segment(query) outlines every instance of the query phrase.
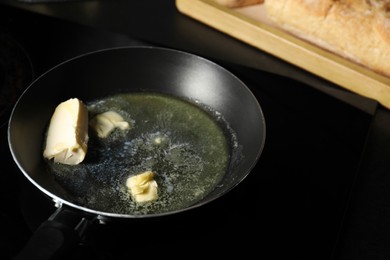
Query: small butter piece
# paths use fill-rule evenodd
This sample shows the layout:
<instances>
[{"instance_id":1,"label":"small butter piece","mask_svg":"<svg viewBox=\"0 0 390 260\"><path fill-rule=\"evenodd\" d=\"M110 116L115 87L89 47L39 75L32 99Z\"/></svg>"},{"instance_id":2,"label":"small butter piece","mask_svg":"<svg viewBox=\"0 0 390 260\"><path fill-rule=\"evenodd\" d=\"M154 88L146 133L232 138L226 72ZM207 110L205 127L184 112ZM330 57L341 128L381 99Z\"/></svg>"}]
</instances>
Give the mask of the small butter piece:
<instances>
[{"instance_id":1,"label":"small butter piece","mask_svg":"<svg viewBox=\"0 0 390 260\"><path fill-rule=\"evenodd\" d=\"M129 123L124 120L123 117L114 111L108 111L97 115L90 120L89 125L95 130L97 134L100 138L104 138L106 137L116 128L123 130L129 129L130 127Z\"/></svg>"},{"instance_id":2,"label":"small butter piece","mask_svg":"<svg viewBox=\"0 0 390 260\"><path fill-rule=\"evenodd\" d=\"M132 197L135 201L140 203L144 202L153 201L157 199L158 198L158 194L157 189L158 188L157 183L154 179L154 175L156 175L151 171L146 171L141 173L134 176L129 177L126 182L126 185Z\"/></svg>"},{"instance_id":3,"label":"small butter piece","mask_svg":"<svg viewBox=\"0 0 390 260\"><path fill-rule=\"evenodd\" d=\"M72 98L59 104L56 108L51 118L47 134L45 148L43 154L44 157L48 159L54 159L54 162L72 165L78 164L83 161L87 153L88 133L88 111L83 102L76 98Z\"/></svg>"}]
</instances>

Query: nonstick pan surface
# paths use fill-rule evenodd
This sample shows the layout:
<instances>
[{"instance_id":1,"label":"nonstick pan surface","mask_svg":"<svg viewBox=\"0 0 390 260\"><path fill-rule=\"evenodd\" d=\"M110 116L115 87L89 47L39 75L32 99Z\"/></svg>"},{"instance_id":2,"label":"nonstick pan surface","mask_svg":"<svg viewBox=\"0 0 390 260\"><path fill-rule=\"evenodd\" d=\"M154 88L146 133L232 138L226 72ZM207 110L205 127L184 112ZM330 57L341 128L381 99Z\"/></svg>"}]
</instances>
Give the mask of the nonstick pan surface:
<instances>
[{"instance_id":1,"label":"nonstick pan surface","mask_svg":"<svg viewBox=\"0 0 390 260\"><path fill-rule=\"evenodd\" d=\"M197 207L209 202L225 194L237 185L248 175L259 159L265 143L265 122L262 110L257 100L245 84L228 71L217 64L195 55L171 49L152 47L125 47L103 50L83 55L67 61L53 68L34 81L19 99L13 110L9 123L8 134L9 146L15 162L27 179L59 205L63 204L82 211L108 217L133 218L167 215ZM136 92L141 93L153 93L182 100L202 109L216 119L216 123L220 126L227 138L228 152L229 159L223 174L216 184L205 195L185 206L159 211L153 211L142 214L119 210L114 207L93 205L74 199L74 194L59 179L42 156L43 145L48 124L55 108L62 101L75 97L89 104L108 97ZM88 185L95 189L101 189L92 181L77 181L77 171L73 171L75 184L71 189L78 187L82 190ZM118 199L107 196L105 204L114 205ZM99 172L107 171L111 175L116 165L105 168L99 168ZM184 131L180 130L175 135L174 139ZM197 139L201 138L202 134L198 133ZM158 133L168 133L163 130ZM206 145L207 141L200 144ZM105 167L103 163L100 167Z\"/></svg>"}]
</instances>

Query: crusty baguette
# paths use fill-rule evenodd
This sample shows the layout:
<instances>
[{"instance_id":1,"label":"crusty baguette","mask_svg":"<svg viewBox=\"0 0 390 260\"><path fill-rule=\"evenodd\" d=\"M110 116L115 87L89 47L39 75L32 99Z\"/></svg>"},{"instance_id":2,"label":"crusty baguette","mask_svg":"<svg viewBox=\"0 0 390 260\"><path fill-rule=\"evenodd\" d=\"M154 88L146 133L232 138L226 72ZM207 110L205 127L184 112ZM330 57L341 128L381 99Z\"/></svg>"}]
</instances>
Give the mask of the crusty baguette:
<instances>
[{"instance_id":1,"label":"crusty baguette","mask_svg":"<svg viewBox=\"0 0 390 260\"><path fill-rule=\"evenodd\" d=\"M214 0L212 1L216 2L221 5L231 8L235 8L247 6L257 4L263 3L265 1L263 0Z\"/></svg>"},{"instance_id":2,"label":"crusty baguette","mask_svg":"<svg viewBox=\"0 0 390 260\"><path fill-rule=\"evenodd\" d=\"M265 0L265 6L267 14L271 20L284 29L300 37L359 64L383 75L390 76L390 0Z\"/></svg>"}]
</instances>

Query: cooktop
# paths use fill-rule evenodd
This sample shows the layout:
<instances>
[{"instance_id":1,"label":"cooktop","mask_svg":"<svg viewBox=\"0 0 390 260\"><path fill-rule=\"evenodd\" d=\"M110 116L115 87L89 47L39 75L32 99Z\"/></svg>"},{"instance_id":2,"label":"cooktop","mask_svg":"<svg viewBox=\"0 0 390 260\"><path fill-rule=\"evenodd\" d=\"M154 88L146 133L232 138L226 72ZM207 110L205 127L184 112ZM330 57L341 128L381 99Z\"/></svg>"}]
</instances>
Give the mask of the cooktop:
<instances>
[{"instance_id":1,"label":"cooktop","mask_svg":"<svg viewBox=\"0 0 390 260\"><path fill-rule=\"evenodd\" d=\"M272 255L271 260L286 257L290 259L331 259L336 246L358 169L372 115L296 80L274 74L220 61L216 61L246 83L258 100L264 113L267 128L266 145L258 162L247 178L229 193L209 204L192 211L167 217L145 220L111 221L105 224L97 223L89 227L80 244L68 254L68 259L83 259L92 256L102 259L119 259L124 257L151 256L179 256L183 253L204 256L211 255L226 256L233 253L254 254L259 257ZM16 44L11 48L19 54L12 56L16 68L0 67L3 80L17 69L23 68L16 76L19 82L12 76L11 84L19 89L14 93L20 94L34 79L54 66L70 58L92 51L111 47L145 45L152 44L120 34L79 25L64 21L3 6L0 10L0 38ZM1 149L0 180L3 185L0 198L2 203L0 218L4 226L0 235L0 259L9 259L18 254L39 225L55 211L55 204L29 183L17 168L9 152L7 140L7 119L11 111L6 109L7 113L1 129ZM7 87L2 79L1 89ZM12 107L15 101L10 104L3 105Z\"/></svg>"}]
</instances>

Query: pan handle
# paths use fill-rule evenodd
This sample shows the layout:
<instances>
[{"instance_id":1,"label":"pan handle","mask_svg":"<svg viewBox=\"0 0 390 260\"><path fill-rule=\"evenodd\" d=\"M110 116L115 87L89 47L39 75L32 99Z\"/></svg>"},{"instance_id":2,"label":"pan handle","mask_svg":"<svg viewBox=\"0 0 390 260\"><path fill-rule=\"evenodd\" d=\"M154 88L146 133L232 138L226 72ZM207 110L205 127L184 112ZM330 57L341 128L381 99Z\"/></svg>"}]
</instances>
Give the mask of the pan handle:
<instances>
[{"instance_id":1,"label":"pan handle","mask_svg":"<svg viewBox=\"0 0 390 260\"><path fill-rule=\"evenodd\" d=\"M17 260L38 260L61 259L75 247L81 240L90 222L85 216L85 214L60 206L50 217L37 228L25 246L14 259Z\"/></svg>"}]
</instances>

